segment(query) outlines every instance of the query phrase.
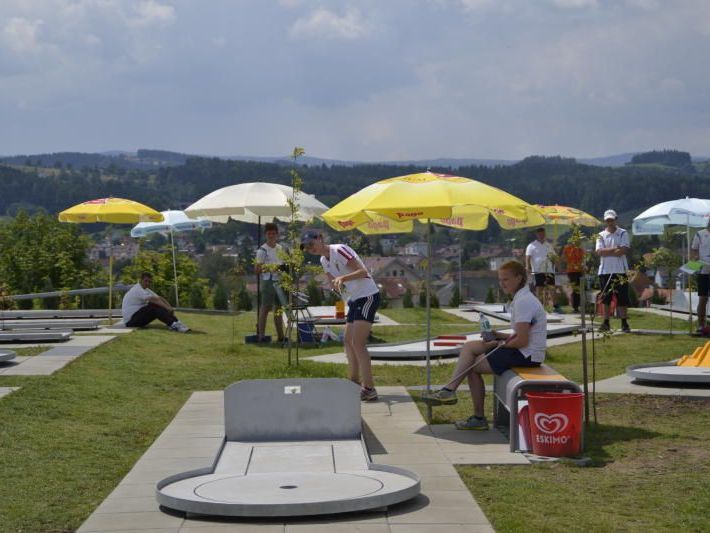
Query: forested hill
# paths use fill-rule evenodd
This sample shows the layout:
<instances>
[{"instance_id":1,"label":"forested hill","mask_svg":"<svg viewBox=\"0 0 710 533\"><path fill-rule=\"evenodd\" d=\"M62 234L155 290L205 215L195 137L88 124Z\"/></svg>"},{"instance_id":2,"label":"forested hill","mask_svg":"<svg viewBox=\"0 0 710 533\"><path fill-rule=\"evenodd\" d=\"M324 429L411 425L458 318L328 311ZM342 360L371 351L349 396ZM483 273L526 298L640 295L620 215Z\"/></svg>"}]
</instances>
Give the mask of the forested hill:
<instances>
[{"instance_id":1,"label":"forested hill","mask_svg":"<svg viewBox=\"0 0 710 533\"><path fill-rule=\"evenodd\" d=\"M84 200L108 196L126 197L144 202L158 209L185 207L207 193L226 185L254 181L269 181L286 184L290 183L289 168L279 164L224 160L213 158L188 158L184 164L147 170L114 168L52 169L0 165L0 215L13 214L18 208L41 209L54 213ZM473 178L502 189L533 203L572 205L598 215L611 206L620 212L640 211L655 203L685 196L710 198L710 173L706 167L692 168L679 168L660 165L628 165L624 167L600 167L581 164L572 159L553 157L530 157L516 164L496 167L470 166L457 168L456 174ZM299 166L305 190L330 205L377 180L424 170L414 166L395 166L386 164L348 166ZM453 172L447 168L431 168L435 172Z\"/></svg>"}]
</instances>

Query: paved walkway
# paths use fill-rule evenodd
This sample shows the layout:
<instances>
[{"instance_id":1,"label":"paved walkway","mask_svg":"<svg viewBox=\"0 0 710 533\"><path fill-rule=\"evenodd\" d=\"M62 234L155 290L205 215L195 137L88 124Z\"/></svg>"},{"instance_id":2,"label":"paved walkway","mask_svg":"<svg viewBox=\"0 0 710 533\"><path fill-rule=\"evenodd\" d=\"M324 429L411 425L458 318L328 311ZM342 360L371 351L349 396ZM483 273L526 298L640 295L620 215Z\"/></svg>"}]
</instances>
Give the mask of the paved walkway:
<instances>
[{"instance_id":1,"label":"paved walkway","mask_svg":"<svg viewBox=\"0 0 710 533\"><path fill-rule=\"evenodd\" d=\"M674 396L695 397L706 397L710 398L710 388L699 386L683 386L680 384L669 385L671 386L634 383L634 379L626 374L617 376L596 382L596 392L601 393L635 394L648 395Z\"/></svg>"},{"instance_id":2,"label":"paved walkway","mask_svg":"<svg viewBox=\"0 0 710 533\"><path fill-rule=\"evenodd\" d=\"M379 387L381 401L362 405L365 437L374 462L403 466L416 472L422 477L422 494L413 500L391 507L386 511L297 519L248 520L190 519L160 511L154 497L155 483L168 475L210 464L218 451L223 438L223 392L195 392L164 431L113 491L78 530L83 533L94 532L123 531L163 533L215 533L219 531L308 532L313 531L418 533L459 533L492 532L492 527L456 472L453 464L529 464L524 455L509 453L506 440L498 431L480 432L459 432L450 425L427 426L410 396L403 387Z\"/></svg>"},{"instance_id":3,"label":"paved walkway","mask_svg":"<svg viewBox=\"0 0 710 533\"><path fill-rule=\"evenodd\" d=\"M0 398L9 394L17 390L21 387L0 387Z\"/></svg>"},{"instance_id":4,"label":"paved walkway","mask_svg":"<svg viewBox=\"0 0 710 533\"><path fill-rule=\"evenodd\" d=\"M0 375L49 375L62 368L78 357L98 346L115 338L115 336L107 335L83 335L73 337L69 340L59 345L53 345L46 351L32 357L17 357L8 364L0 366Z\"/></svg>"}]
</instances>

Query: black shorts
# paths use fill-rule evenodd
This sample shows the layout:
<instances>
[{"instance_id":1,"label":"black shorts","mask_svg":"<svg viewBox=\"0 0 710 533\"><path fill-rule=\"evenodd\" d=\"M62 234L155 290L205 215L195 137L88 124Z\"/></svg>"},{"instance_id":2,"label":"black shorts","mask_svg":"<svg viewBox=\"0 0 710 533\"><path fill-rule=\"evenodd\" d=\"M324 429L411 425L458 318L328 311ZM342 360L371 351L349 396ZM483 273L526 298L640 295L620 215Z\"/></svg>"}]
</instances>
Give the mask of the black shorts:
<instances>
[{"instance_id":1,"label":"black shorts","mask_svg":"<svg viewBox=\"0 0 710 533\"><path fill-rule=\"evenodd\" d=\"M617 296L617 306L622 307L628 307L630 303L628 278L626 274L621 274L615 273L613 274L600 274L600 297L602 302L607 305L611 304L613 295Z\"/></svg>"},{"instance_id":2,"label":"black shorts","mask_svg":"<svg viewBox=\"0 0 710 533\"><path fill-rule=\"evenodd\" d=\"M499 348L487 358L489 365L495 374L500 375L512 367L539 367L541 363L537 362L533 362L530 358L526 356L516 348L511 348L503 346Z\"/></svg>"},{"instance_id":3,"label":"black shorts","mask_svg":"<svg viewBox=\"0 0 710 533\"><path fill-rule=\"evenodd\" d=\"M346 322L351 323L358 320L363 320L374 324L376 312L379 306L380 298L379 292L372 295L347 302L349 307Z\"/></svg>"},{"instance_id":4,"label":"black shorts","mask_svg":"<svg viewBox=\"0 0 710 533\"><path fill-rule=\"evenodd\" d=\"M535 287L554 286L555 284L555 278L554 274L550 273L534 273L535 283Z\"/></svg>"},{"instance_id":5,"label":"black shorts","mask_svg":"<svg viewBox=\"0 0 710 533\"><path fill-rule=\"evenodd\" d=\"M701 297L706 297L710 296L710 274L697 274L698 296Z\"/></svg>"}]
</instances>

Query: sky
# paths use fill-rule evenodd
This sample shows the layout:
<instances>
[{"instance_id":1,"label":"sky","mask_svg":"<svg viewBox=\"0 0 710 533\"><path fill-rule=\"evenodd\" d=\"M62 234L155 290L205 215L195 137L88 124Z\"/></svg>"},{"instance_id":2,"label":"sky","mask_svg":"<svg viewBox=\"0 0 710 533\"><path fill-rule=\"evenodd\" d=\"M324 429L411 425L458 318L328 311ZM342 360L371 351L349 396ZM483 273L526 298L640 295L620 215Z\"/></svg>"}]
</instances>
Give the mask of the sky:
<instances>
[{"instance_id":1,"label":"sky","mask_svg":"<svg viewBox=\"0 0 710 533\"><path fill-rule=\"evenodd\" d=\"M274 156L289 154L294 146L302 146L310 156L361 161L419 159L442 157L516 159L531 155L591 157L664 148L685 150L700 156L710 156L710 1L701 0L175 0L1 0L0 11L0 155L68 151L90 152L155 148L196 154Z\"/></svg>"}]
</instances>

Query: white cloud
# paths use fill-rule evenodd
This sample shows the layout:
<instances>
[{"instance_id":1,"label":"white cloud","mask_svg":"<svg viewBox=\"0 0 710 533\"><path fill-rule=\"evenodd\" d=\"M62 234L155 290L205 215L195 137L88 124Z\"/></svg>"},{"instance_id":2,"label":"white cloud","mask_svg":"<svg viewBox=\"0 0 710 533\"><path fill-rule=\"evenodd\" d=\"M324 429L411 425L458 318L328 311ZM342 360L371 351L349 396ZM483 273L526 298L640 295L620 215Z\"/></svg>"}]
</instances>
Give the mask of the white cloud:
<instances>
[{"instance_id":1,"label":"white cloud","mask_svg":"<svg viewBox=\"0 0 710 533\"><path fill-rule=\"evenodd\" d=\"M348 8L342 17L324 8L318 8L306 17L297 19L290 29L289 35L295 39L303 38L335 40L353 40L361 38L367 34L368 30L359 10L352 8Z\"/></svg>"},{"instance_id":2,"label":"white cloud","mask_svg":"<svg viewBox=\"0 0 710 533\"><path fill-rule=\"evenodd\" d=\"M559 8L566 9L574 9L595 8L599 6L598 0L551 0L551 3L555 6Z\"/></svg>"},{"instance_id":3,"label":"white cloud","mask_svg":"<svg viewBox=\"0 0 710 533\"><path fill-rule=\"evenodd\" d=\"M135 15L129 19L131 24L139 26L145 26L154 25L165 26L173 23L176 17L174 7L167 5L161 4L154 0L144 0L137 4L134 9Z\"/></svg>"},{"instance_id":4,"label":"white cloud","mask_svg":"<svg viewBox=\"0 0 710 533\"><path fill-rule=\"evenodd\" d=\"M22 54L40 51L41 46L38 37L38 31L44 21L37 19L33 20L17 17L12 17L5 25L2 31L2 35L5 45L15 52Z\"/></svg>"}]
</instances>

